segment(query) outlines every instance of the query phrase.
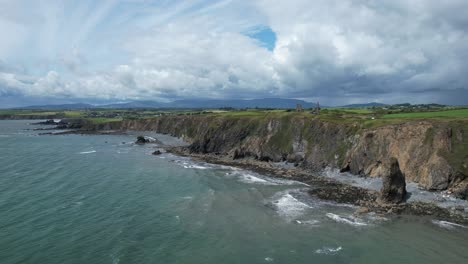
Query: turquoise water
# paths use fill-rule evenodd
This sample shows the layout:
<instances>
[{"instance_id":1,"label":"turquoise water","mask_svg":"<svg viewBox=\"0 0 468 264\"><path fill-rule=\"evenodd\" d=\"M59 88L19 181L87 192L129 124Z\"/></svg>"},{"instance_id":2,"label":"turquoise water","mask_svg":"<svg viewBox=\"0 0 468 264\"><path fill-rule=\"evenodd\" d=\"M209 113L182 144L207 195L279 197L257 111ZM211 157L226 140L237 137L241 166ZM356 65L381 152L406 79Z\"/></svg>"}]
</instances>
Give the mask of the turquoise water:
<instances>
[{"instance_id":1,"label":"turquoise water","mask_svg":"<svg viewBox=\"0 0 468 264\"><path fill-rule=\"evenodd\" d=\"M358 218L351 217L355 208L313 199L304 194L305 186L299 183L274 179L243 170L201 163L167 154L151 156L152 147L133 145L134 136L82 136L78 135L40 136L34 131L26 131L28 121L0 121L0 263L205 263L468 263L468 228L448 225L431 218L409 217L382 218L371 214Z\"/></svg>"}]
</instances>

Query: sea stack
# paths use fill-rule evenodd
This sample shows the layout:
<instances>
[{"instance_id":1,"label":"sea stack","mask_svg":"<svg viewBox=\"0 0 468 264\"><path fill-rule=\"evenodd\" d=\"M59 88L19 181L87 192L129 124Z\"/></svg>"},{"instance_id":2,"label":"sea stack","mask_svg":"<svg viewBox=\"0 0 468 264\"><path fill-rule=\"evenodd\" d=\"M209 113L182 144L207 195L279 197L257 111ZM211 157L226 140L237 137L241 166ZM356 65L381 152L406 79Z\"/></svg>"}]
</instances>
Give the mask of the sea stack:
<instances>
[{"instance_id":1,"label":"sea stack","mask_svg":"<svg viewBox=\"0 0 468 264\"><path fill-rule=\"evenodd\" d=\"M403 173L401 172L397 158L392 157L382 164L383 167L381 177L383 182L379 197L377 202L384 204L397 204L402 202L405 200L406 192L406 186L405 177Z\"/></svg>"}]
</instances>

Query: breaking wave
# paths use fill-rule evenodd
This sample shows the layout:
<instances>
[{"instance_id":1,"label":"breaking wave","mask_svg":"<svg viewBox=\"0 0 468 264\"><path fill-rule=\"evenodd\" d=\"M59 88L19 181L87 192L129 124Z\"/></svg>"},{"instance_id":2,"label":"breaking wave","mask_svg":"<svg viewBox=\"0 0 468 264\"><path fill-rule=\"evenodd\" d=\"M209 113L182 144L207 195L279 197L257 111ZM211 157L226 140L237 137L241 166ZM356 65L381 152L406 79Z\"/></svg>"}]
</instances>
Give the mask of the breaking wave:
<instances>
[{"instance_id":1,"label":"breaking wave","mask_svg":"<svg viewBox=\"0 0 468 264\"><path fill-rule=\"evenodd\" d=\"M442 228L448 229L463 228L467 228L466 226L450 222L441 220L432 220L432 223Z\"/></svg>"},{"instance_id":2,"label":"breaking wave","mask_svg":"<svg viewBox=\"0 0 468 264\"><path fill-rule=\"evenodd\" d=\"M281 192L276 195L278 198L274 198L272 203L274 207L277 211L279 215L285 218L289 221L292 221L298 217L304 214L307 209L313 208L313 207L301 201L294 197L291 193L287 191L288 192Z\"/></svg>"},{"instance_id":3,"label":"breaking wave","mask_svg":"<svg viewBox=\"0 0 468 264\"><path fill-rule=\"evenodd\" d=\"M340 246L335 248L328 247L324 247L315 251L316 254L320 254L333 255L342 250L342 247Z\"/></svg>"},{"instance_id":4,"label":"breaking wave","mask_svg":"<svg viewBox=\"0 0 468 264\"><path fill-rule=\"evenodd\" d=\"M91 151L78 152L80 153L78 154L89 154L98 152L94 150L93 150Z\"/></svg>"},{"instance_id":5,"label":"breaking wave","mask_svg":"<svg viewBox=\"0 0 468 264\"><path fill-rule=\"evenodd\" d=\"M363 226L367 226L368 224L366 223L361 219L355 217L351 215L345 216L341 216L336 214L330 213L326 213L326 216L331 219L335 221L335 222L342 223L350 225L359 227Z\"/></svg>"}]
</instances>

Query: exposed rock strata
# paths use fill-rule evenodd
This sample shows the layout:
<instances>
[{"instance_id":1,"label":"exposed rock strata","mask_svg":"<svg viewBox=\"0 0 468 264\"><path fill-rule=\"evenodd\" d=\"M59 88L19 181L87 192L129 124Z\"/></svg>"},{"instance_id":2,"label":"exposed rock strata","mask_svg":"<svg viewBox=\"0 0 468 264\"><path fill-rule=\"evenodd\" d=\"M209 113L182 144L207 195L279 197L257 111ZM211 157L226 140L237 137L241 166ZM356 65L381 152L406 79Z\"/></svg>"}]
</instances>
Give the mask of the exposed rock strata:
<instances>
[{"instance_id":1,"label":"exposed rock strata","mask_svg":"<svg viewBox=\"0 0 468 264\"><path fill-rule=\"evenodd\" d=\"M378 178L382 167L381 161L393 156L398 159L400 168L407 181L417 182L428 190L442 190L457 184L468 176L468 122L463 120L450 122L434 121L417 121L388 125L372 129L366 129L359 123L340 124L311 117L297 116L248 117L205 116L165 116L148 120L128 120L96 125L85 129L104 130L139 130L163 133L182 138L190 143L190 151L194 153L227 155L233 159L252 159L271 162L288 161L301 168L313 171L319 171L326 167L340 168L344 171Z\"/></svg>"}]
</instances>

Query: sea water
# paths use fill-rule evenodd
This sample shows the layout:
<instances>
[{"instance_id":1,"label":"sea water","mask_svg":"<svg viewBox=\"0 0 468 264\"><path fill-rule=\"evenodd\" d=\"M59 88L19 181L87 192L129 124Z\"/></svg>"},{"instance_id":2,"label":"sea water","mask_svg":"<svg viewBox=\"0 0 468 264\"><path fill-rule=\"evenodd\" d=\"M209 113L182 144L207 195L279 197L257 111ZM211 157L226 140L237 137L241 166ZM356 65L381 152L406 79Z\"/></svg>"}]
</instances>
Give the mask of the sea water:
<instances>
[{"instance_id":1,"label":"sea water","mask_svg":"<svg viewBox=\"0 0 468 264\"><path fill-rule=\"evenodd\" d=\"M297 182L278 179L241 169L204 163L166 153L153 157L154 145L134 145L135 135L38 135L26 121L0 121L0 263L46 263L50 264L83 263L365 263L468 263L468 228L431 217L383 216L372 214L353 216L356 207L315 199L307 195L306 190L313 187Z\"/></svg>"}]
</instances>

